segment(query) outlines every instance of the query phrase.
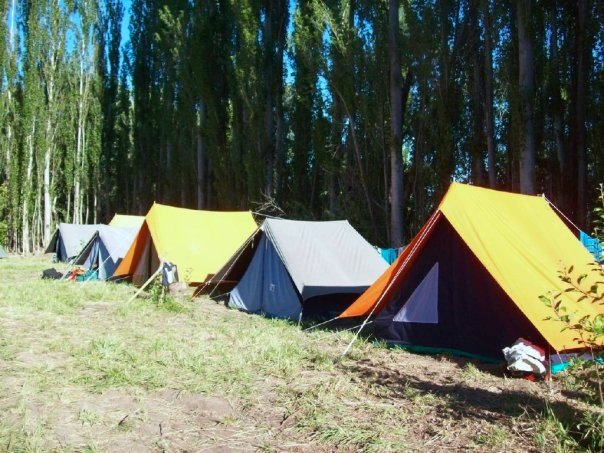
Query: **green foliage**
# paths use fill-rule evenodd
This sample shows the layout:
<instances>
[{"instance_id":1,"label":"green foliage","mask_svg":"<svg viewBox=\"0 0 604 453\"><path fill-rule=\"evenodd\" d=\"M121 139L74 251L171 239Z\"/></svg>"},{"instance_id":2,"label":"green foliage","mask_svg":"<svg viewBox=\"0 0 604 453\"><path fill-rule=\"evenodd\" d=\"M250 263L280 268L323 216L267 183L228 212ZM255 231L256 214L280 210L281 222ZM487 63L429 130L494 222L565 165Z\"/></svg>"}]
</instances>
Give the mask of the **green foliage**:
<instances>
[{"instance_id":1,"label":"green foliage","mask_svg":"<svg viewBox=\"0 0 604 453\"><path fill-rule=\"evenodd\" d=\"M159 277L152 282L149 292L149 299L156 307L168 312L179 313L186 312L187 308L180 302L177 299L170 295L168 289L162 285L161 278Z\"/></svg>"},{"instance_id":2,"label":"green foliage","mask_svg":"<svg viewBox=\"0 0 604 453\"><path fill-rule=\"evenodd\" d=\"M560 323L563 331L569 331L575 334L576 341L591 354L593 360L578 358L571 360L563 378L565 385L582 395L585 401L599 408L586 410L573 428L577 432L581 442L594 451L601 451L604 446L604 370L604 314L587 314L581 315L576 311L570 311L564 302L566 295L572 295L580 304L595 306L596 311L602 311L601 307L604 306L604 270L600 264L595 263L590 266L589 274L578 274L572 265L560 271L559 278L567 287L561 292L540 296L541 302L552 311L552 315L545 319ZM601 228L604 212L600 207L594 211L596 228ZM600 201L604 207L604 192L601 184L600 189ZM596 233L601 237L601 232L596 229Z\"/></svg>"},{"instance_id":3,"label":"green foliage","mask_svg":"<svg viewBox=\"0 0 604 453\"><path fill-rule=\"evenodd\" d=\"M131 1L129 37L121 36L125 10L120 0L2 1L0 5L0 150L0 186L6 186L6 210L0 217L14 247L27 252L40 247L58 221L104 222L116 212L144 213L154 200L186 207L226 210L251 208L252 203L273 198L288 216L309 219L346 218L375 244L387 245L391 218L390 114L389 2L370 0L301 0ZM403 202L406 240L419 230L452 179L485 185L486 161L494 172L494 187L516 189L526 130L521 111L518 65L517 9L512 2L398 0L400 69L408 89L402 107ZM584 224L588 183L604 173L598 150L603 148L604 117L598 108L604 88L598 69L604 64L602 54L604 10L600 2L537 2L532 10L529 31L535 69L534 117L537 187L547 187L547 195ZM486 158L485 116L492 103L494 157ZM579 5L588 4L588 25L579 27ZM574 43L588 43L592 48L581 61ZM587 61L580 81L575 65ZM593 94L581 104L580 93Z\"/></svg>"}]
</instances>

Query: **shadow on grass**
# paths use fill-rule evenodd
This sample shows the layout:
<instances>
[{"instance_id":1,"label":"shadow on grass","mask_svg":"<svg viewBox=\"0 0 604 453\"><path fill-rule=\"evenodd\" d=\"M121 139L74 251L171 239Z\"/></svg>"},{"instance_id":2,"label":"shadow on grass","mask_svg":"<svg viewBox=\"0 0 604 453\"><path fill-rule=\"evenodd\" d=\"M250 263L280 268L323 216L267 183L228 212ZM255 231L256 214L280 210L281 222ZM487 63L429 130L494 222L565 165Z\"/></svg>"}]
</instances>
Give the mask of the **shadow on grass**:
<instances>
[{"instance_id":1,"label":"shadow on grass","mask_svg":"<svg viewBox=\"0 0 604 453\"><path fill-rule=\"evenodd\" d=\"M429 394L442 398L444 407L457 417L495 422L503 417L518 417L528 412L543 415L547 414L550 409L558 420L566 425L571 425L578 420L583 411L567 402L561 401L550 401L544 396L538 395L519 389L482 388L478 386L472 386L471 382L455 380L448 382L436 382L431 379L431 374L421 375L402 372L398 370L378 368L369 360L362 360L343 365L347 370L373 385L386 386L397 395L404 398L411 393L420 396ZM450 361L455 363L461 368L470 363L474 364L476 368L494 375L498 365L485 365L472 360L454 357L447 357ZM400 367L405 367L403 362Z\"/></svg>"}]
</instances>

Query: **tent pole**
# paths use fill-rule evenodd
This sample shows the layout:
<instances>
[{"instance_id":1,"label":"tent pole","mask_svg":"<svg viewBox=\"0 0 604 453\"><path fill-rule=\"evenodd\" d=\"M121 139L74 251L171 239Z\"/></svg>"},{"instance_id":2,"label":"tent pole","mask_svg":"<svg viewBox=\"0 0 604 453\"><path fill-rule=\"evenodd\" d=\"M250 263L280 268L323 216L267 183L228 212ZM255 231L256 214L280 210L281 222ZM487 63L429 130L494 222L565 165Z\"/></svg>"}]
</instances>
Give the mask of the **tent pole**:
<instances>
[{"instance_id":1,"label":"tent pole","mask_svg":"<svg viewBox=\"0 0 604 453\"><path fill-rule=\"evenodd\" d=\"M101 263L101 266L105 264L108 260L110 257L111 259L111 254L109 254L107 258ZM85 282L87 282L91 280L92 274L86 278ZM100 267L100 265L97 269L97 274L99 273Z\"/></svg>"},{"instance_id":2,"label":"tent pole","mask_svg":"<svg viewBox=\"0 0 604 453\"><path fill-rule=\"evenodd\" d=\"M154 273L144 284L127 302L128 303L132 302L137 297L142 293L142 292L156 277L161 271L163 266L163 261L158 268Z\"/></svg>"},{"instance_id":3,"label":"tent pole","mask_svg":"<svg viewBox=\"0 0 604 453\"><path fill-rule=\"evenodd\" d=\"M370 318L378 307L379 303L376 303L368 315L363 322L360 327L355 333L352 340L349 343L343 352L341 356L342 357L346 356L351 347L358 337L363 328L367 325ZM384 294L388 291L384 291L384 293L382 294Z\"/></svg>"}]
</instances>

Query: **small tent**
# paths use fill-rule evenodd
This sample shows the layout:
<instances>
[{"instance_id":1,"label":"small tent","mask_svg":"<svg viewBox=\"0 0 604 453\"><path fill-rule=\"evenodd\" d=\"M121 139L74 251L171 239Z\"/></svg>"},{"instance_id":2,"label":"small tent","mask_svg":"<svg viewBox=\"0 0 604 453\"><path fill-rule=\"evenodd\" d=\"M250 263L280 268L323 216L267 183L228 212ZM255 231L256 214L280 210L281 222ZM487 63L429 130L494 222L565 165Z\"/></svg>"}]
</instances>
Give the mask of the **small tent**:
<instances>
[{"instance_id":1,"label":"small tent","mask_svg":"<svg viewBox=\"0 0 604 453\"><path fill-rule=\"evenodd\" d=\"M521 337L541 346L547 351L568 351L581 348L572 331L563 331L560 323L545 319L554 313L540 300L540 296L562 292L567 309L580 315L593 315L604 312L602 305L578 302L577 293L565 292L566 286L559 278L559 272L572 265L576 276L589 274L584 283L591 285L593 258L542 197L514 194L453 183L439 207L394 264L357 300L342 314L342 318L375 314L374 330L377 336L392 344L461 351L491 358L500 358L502 349Z\"/></svg>"},{"instance_id":2,"label":"small tent","mask_svg":"<svg viewBox=\"0 0 604 453\"><path fill-rule=\"evenodd\" d=\"M115 214L111 221L110 220L109 226L124 228L135 228L137 229L141 227L146 217L142 216L117 214L116 214Z\"/></svg>"},{"instance_id":3,"label":"small tent","mask_svg":"<svg viewBox=\"0 0 604 453\"><path fill-rule=\"evenodd\" d=\"M245 311L283 318L298 319L301 314L310 316L328 314L332 311L339 313L345 308L361 293L387 268L387 264L367 241L346 221L313 222L276 219L266 219L256 234L247 242L247 246L218 273L213 280L239 281L230 293L229 306Z\"/></svg>"},{"instance_id":4,"label":"small tent","mask_svg":"<svg viewBox=\"0 0 604 453\"><path fill-rule=\"evenodd\" d=\"M8 258L8 255L4 248L0 244L0 259L3 259Z\"/></svg>"},{"instance_id":5,"label":"small tent","mask_svg":"<svg viewBox=\"0 0 604 453\"><path fill-rule=\"evenodd\" d=\"M257 228L251 212L226 212L194 210L174 207L155 203L147 214L143 223L130 248L114 273L115 277L130 277L133 283L139 285L146 281L158 268L161 262L170 262L176 265L180 279L189 283L202 283L215 274Z\"/></svg>"},{"instance_id":6,"label":"small tent","mask_svg":"<svg viewBox=\"0 0 604 453\"><path fill-rule=\"evenodd\" d=\"M101 280L105 280L111 277L117 267L128 251L138 231L138 228L123 228L111 226L100 225L97 232L76 258L73 264L83 266L92 271L98 271L97 278Z\"/></svg>"},{"instance_id":7,"label":"small tent","mask_svg":"<svg viewBox=\"0 0 604 453\"><path fill-rule=\"evenodd\" d=\"M89 225L76 224L60 223L52 237L44 253L55 253L57 261L67 262L77 257L84 247L92 238L99 229L99 225L95 224Z\"/></svg>"}]
</instances>

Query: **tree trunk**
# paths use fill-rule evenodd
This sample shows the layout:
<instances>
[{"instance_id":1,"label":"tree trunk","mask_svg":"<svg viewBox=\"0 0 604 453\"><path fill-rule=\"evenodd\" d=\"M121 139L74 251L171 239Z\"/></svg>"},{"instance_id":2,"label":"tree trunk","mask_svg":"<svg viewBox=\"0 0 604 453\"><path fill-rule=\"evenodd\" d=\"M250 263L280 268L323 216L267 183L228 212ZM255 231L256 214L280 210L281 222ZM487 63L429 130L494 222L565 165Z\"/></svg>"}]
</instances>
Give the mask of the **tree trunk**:
<instances>
[{"instance_id":1,"label":"tree trunk","mask_svg":"<svg viewBox=\"0 0 604 453\"><path fill-rule=\"evenodd\" d=\"M30 243L31 243L30 236L30 227L29 202L31 195L31 190L33 187L32 181L34 157L34 144L33 144L36 128L36 120L34 116L31 134L26 139L28 151L28 159L26 173L26 178L23 187L23 202L22 225L22 249L24 254L28 254L31 252Z\"/></svg>"},{"instance_id":2,"label":"tree trunk","mask_svg":"<svg viewBox=\"0 0 604 453\"><path fill-rule=\"evenodd\" d=\"M399 247L403 245L403 223L402 200L403 185L402 152L402 87L401 62L399 44L399 0L389 0L388 41L388 47L390 67L390 113L391 119L390 156L391 175L390 188L390 242L393 247Z\"/></svg>"},{"instance_id":3,"label":"tree trunk","mask_svg":"<svg viewBox=\"0 0 604 453\"><path fill-rule=\"evenodd\" d=\"M523 146L520 164L520 192L527 194L535 194L535 165L536 161L535 138L533 119L534 87L534 59L533 46L530 28L530 8L531 0L516 0L519 55L519 85L523 139Z\"/></svg>"},{"instance_id":4,"label":"tree trunk","mask_svg":"<svg viewBox=\"0 0 604 453\"><path fill-rule=\"evenodd\" d=\"M265 160L265 191L267 196L272 197L274 189L274 104L274 68L275 64L273 46L274 48L273 24L273 20L275 12L274 0L269 0L265 9L264 28L264 65L265 102L264 123L264 137L263 144Z\"/></svg>"},{"instance_id":5,"label":"tree trunk","mask_svg":"<svg viewBox=\"0 0 604 453\"><path fill-rule=\"evenodd\" d=\"M473 1L470 6L469 13L469 17L471 32L471 45L473 61L471 63L471 83L473 103L472 101L473 130L471 145L471 171L472 181L477 185L485 185L484 154L484 142L482 86L483 86L481 70L482 64L480 29L478 23L477 1Z\"/></svg>"},{"instance_id":6,"label":"tree trunk","mask_svg":"<svg viewBox=\"0 0 604 453\"><path fill-rule=\"evenodd\" d=\"M564 107L562 101L560 91L559 60L558 53L558 33L557 10L557 4L556 0L551 0L551 33L550 38L551 60L552 73L551 76L552 83L551 102L553 112L552 116L556 153L560 174L563 175L565 166L565 156L563 138L562 116Z\"/></svg>"},{"instance_id":7,"label":"tree trunk","mask_svg":"<svg viewBox=\"0 0 604 453\"><path fill-rule=\"evenodd\" d=\"M285 137L286 133L283 106L283 96L284 86L283 75L284 53L286 40L287 16L288 0L277 0L279 5L278 12L279 10L277 45L276 80L275 102L276 124L276 188L275 192L276 196L280 196L283 188L283 169L285 162Z\"/></svg>"},{"instance_id":8,"label":"tree trunk","mask_svg":"<svg viewBox=\"0 0 604 453\"><path fill-rule=\"evenodd\" d=\"M50 187L51 159L50 143L45 153L44 162L44 211L43 238L44 244L48 244L51 237L52 207L51 202ZM48 120L48 127L50 127L50 120Z\"/></svg>"},{"instance_id":9,"label":"tree trunk","mask_svg":"<svg viewBox=\"0 0 604 453\"><path fill-rule=\"evenodd\" d=\"M588 0L577 0L576 40L576 90L575 113L575 128L576 134L574 144L576 148L575 154L577 159L577 220L580 226L585 225L587 218L587 167L586 144L586 128L585 124L586 116L586 109L587 95L586 97L589 50L587 32L586 28L588 5Z\"/></svg>"},{"instance_id":10,"label":"tree trunk","mask_svg":"<svg viewBox=\"0 0 604 453\"><path fill-rule=\"evenodd\" d=\"M205 187L205 148L202 133L202 128L205 112L205 103L201 100L200 102L199 125L197 135L196 144L197 166L197 209L205 209L205 194L206 196Z\"/></svg>"},{"instance_id":11,"label":"tree trunk","mask_svg":"<svg viewBox=\"0 0 604 453\"><path fill-rule=\"evenodd\" d=\"M496 178L496 148L494 134L493 90L492 46L489 5L489 0L481 0L484 32L485 33L484 42L485 49L484 56L484 89L485 93L484 102L484 119L485 123L484 128L487 144L487 158L489 186L494 189L497 183Z\"/></svg>"}]
</instances>

